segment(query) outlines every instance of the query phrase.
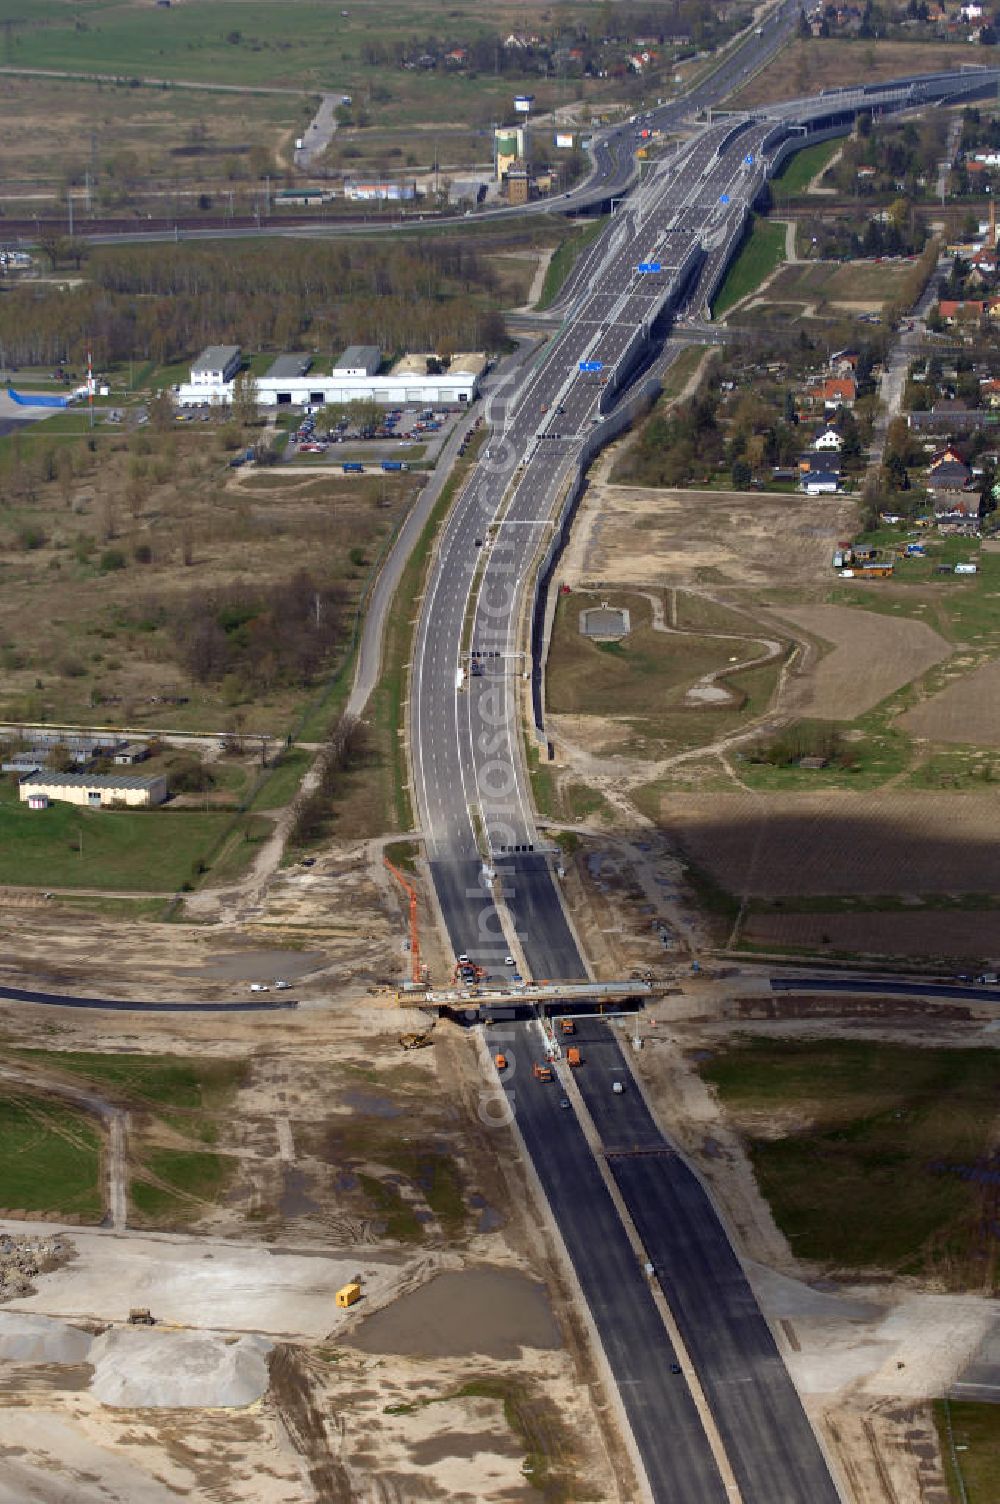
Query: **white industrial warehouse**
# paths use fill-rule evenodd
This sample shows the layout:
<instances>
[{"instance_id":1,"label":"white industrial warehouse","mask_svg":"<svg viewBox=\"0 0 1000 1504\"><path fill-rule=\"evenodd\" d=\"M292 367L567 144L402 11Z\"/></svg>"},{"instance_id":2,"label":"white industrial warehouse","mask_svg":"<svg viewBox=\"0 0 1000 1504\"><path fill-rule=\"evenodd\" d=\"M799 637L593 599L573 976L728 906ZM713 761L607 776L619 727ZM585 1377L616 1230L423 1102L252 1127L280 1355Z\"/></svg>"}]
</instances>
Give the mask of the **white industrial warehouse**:
<instances>
[{"instance_id":1,"label":"white industrial warehouse","mask_svg":"<svg viewBox=\"0 0 1000 1504\"><path fill-rule=\"evenodd\" d=\"M262 407L310 407L372 400L387 406L411 404L432 405L468 404L474 400L486 363L484 354L469 353L453 355L445 369L434 355L408 355L399 360L388 374L379 374L383 354L376 346L353 346L344 351L327 375L313 369L313 358L304 354L278 355L264 374L256 377L257 400ZM189 381L174 388L174 399L179 406L232 403L235 382L244 362L239 345L220 345L207 347L191 366ZM437 366L438 374L427 372Z\"/></svg>"}]
</instances>

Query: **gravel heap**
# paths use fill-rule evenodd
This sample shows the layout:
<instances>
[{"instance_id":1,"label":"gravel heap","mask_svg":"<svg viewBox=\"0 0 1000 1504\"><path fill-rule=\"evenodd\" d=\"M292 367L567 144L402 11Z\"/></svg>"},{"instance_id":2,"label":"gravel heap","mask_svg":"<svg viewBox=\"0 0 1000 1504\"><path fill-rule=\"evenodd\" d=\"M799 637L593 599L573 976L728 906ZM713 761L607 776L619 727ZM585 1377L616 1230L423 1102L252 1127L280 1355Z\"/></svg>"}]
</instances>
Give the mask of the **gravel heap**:
<instances>
[{"instance_id":1,"label":"gravel heap","mask_svg":"<svg viewBox=\"0 0 1000 1504\"><path fill-rule=\"evenodd\" d=\"M36 1363L79 1364L87 1361L93 1339L91 1335L63 1321L47 1317L0 1310L0 1359Z\"/></svg>"},{"instance_id":2,"label":"gravel heap","mask_svg":"<svg viewBox=\"0 0 1000 1504\"><path fill-rule=\"evenodd\" d=\"M269 1375L267 1358L273 1343L258 1336L229 1337L219 1333L124 1327L110 1329L92 1342L88 1360L95 1370L90 1390L106 1405L125 1407L208 1408L245 1407L260 1398L268 1388Z\"/></svg>"},{"instance_id":3,"label":"gravel heap","mask_svg":"<svg viewBox=\"0 0 1000 1504\"><path fill-rule=\"evenodd\" d=\"M0 1302L34 1294L33 1278L40 1273L55 1269L73 1255L72 1245L64 1238L57 1236L25 1236L2 1233L0 1237Z\"/></svg>"}]
</instances>

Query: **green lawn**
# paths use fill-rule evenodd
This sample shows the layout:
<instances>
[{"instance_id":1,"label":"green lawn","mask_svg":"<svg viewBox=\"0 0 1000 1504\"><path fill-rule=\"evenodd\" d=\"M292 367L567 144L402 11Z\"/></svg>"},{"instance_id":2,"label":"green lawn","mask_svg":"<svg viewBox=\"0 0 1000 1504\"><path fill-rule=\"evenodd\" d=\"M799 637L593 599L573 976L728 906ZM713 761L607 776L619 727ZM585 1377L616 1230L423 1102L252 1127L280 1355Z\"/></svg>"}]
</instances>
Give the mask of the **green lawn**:
<instances>
[{"instance_id":1,"label":"green lawn","mask_svg":"<svg viewBox=\"0 0 1000 1504\"><path fill-rule=\"evenodd\" d=\"M603 231L607 223L607 216L602 216L581 229L576 229L571 236L563 240L553 253L546 270L541 295L536 305L538 311L548 309L555 300L579 257L590 247Z\"/></svg>"},{"instance_id":2,"label":"green lawn","mask_svg":"<svg viewBox=\"0 0 1000 1504\"><path fill-rule=\"evenodd\" d=\"M786 161L777 177L772 180L772 191L778 199L789 198L804 193L813 179L823 170L843 144L843 140L838 138L813 145L792 154Z\"/></svg>"},{"instance_id":3,"label":"green lawn","mask_svg":"<svg viewBox=\"0 0 1000 1504\"><path fill-rule=\"evenodd\" d=\"M13 1052L19 1057L40 1062L47 1068L80 1077L132 1111L155 1115L173 1131L203 1144L216 1142L220 1121L224 1119L247 1072L244 1061L197 1060L184 1057L130 1054L110 1055L91 1052L59 1052L21 1048Z\"/></svg>"},{"instance_id":4,"label":"green lawn","mask_svg":"<svg viewBox=\"0 0 1000 1504\"><path fill-rule=\"evenodd\" d=\"M849 1271L875 1268L940 1283L948 1288L980 1288L994 1284L995 1244L986 1219L989 1187L961 1174L986 1161L994 1140L1000 1088L1000 1055L996 1050L932 1049L852 1041L808 1041L746 1039L699 1066L745 1134L759 1186L796 1255Z\"/></svg>"},{"instance_id":5,"label":"green lawn","mask_svg":"<svg viewBox=\"0 0 1000 1504\"><path fill-rule=\"evenodd\" d=\"M18 801L17 788L7 779L0 782L0 883L29 886L173 892L196 875L194 868L208 857L234 821L230 813L189 810L99 811L58 803L43 811L32 811ZM240 867L254 854L249 846L238 854Z\"/></svg>"},{"instance_id":6,"label":"green lawn","mask_svg":"<svg viewBox=\"0 0 1000 1504\"><path fill-rule=\"evenodd\" d=\"M0 1099L0 1206L8 1210L78 1216L85 1222L99 1222L104 1210L100 1176L101 1135L93 1119L74 1108L45 1097L7 1089Z\"/></svg>"},{"instance_id":7,"label":"green lawn","mask_svg":"<svg viewBox=\"0 0 1000 1504\"><path fill-rule=\"evenodd\" d=\"M785 259L786 230L784 225L755 217L749 235L731 266L713 302L712 309L714 317L720 317L742 298L755 291L763 282Z\"/></svg>"},{"instance_id":8,"label":"green lawn","mask_svg":"<svg viewBox=\"0 0 1000 1504\"><path fill-rule=\"evenodd\" d=\"M994 1504L1000 1496L1000 1406L988 1403L941 1401L934 1402L934 1410L951 1501L955 1504ZM956 1474L956 1463L961 1476L960 1482Z\"/></svg>"},{"instance_id":9,"label":"green lawn","mask_svg":"<svg viewBox=\"0 0 1000 1504\"><path fill-rule=\"evenodd\" d=\"M142 1153L139 1173L133 1173L130 1183L130 1201L144 1224L173 1225L194 1221L211 1207L198 1208L197 1201L211 1203L218 1199L237 1164L233 1158L209 1152L151 1148ZM144 1169L155 1181L141 1179Z\"/></svg>"}]
</instances>

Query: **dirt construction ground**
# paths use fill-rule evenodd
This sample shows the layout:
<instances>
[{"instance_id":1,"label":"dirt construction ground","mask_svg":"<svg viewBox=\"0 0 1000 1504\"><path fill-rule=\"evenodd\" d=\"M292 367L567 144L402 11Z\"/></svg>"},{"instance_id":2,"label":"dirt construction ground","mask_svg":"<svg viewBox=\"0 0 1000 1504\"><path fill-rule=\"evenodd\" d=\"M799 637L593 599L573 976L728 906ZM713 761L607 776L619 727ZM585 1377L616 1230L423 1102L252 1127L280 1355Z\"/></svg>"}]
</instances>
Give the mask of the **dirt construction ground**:
<instances>
[{"instance_id":1,"label":"dirt construction ground","mask_svg":"<svg viewBox=\"0 0 1000 1504\"><path fill-rule=\"evenodd\" d=\"M841 721L851 721L952 653L952 647L925 623L832 605L777 608L779 616L829 647L807 677L797 683L784 698L783 709L791 713Z\"/></svg>"},{"instance_id":2,"label":"dirt construction ground","mask_svg":"<svg viewBox=\"0 0 1000 1504\"><path fill-rule=\"evenodd\" d=\"M376 849L333 847L310 869L288 869L255 907L226 913L220 926L148 924L65 910L56 901L0 906L8 974L20 984L87 996L243 1000L251 978L287 977L299 1008L283 1013L182 1015L62 1009L0 1001L3 1069L74 1081L96 1059L95 1091L124 1122L127 1219L102 1228L7 1215L0 1225L0 1261L19 1258L20 1238L46 1234L61 1250L0 1308L0 1504L148 1504L184 1497L235 1504L352 1504L354 1500L528 1503L536 1496L525 1466L558 1496L626 1502L635 1496L628 1462L598 1414L604 1404L566 1279L506 1134L487 1129L478 1112L484 1088L471 1035L437 1023L428 1047L405 1052L399 1033L427 1030L430 1019L397 1003L397 985L408 970L403 916ZM195 1138L170 1100L142 1097L142 1064L174 1059L238 1067L238 1083L223 1112L200 1112ZM187 1163L207 1155L223 1166L219 1193L181 1191L180 1211L141 1226L134 1198L141 1154ZM361 1303L340 1312L334 1292L359 1277ZM151 1330L125 1325L130 1307L148 1306L157 1321ZM430 932L424 953L438 975L443 963Z\"/></svg>"},{"instance_id":3,"label":"dirt construction ground","mask_svg":"<svg viewBox=\"0 0 1000 1504\"><path fill-rule=\"evenodd\" d=\"M775 584L775 539L780 539L782 585L812 585L829 580L830 558L839 538L850 536L856 505L845 497L818 503L797 496L774 496L729 492L671 491L613 485L607 479L613 449L592 471L568 548L559 567L559 581L574 584L608 582L621 585L722 586L743 590Z\"/></svg>"},{"instance_id":4,"label":"dirt construction ground","mask_svg":"<svg viewBox=\"0 0 1000 1504\"><path fill-rule=\"evenodd\" d=\"M994 661L981 667L905 713L898 721L899 726L913 735L935 741L951 743L971 743L981 747L1000 747L1000 661Z\"/></svg>"}]
</instances>

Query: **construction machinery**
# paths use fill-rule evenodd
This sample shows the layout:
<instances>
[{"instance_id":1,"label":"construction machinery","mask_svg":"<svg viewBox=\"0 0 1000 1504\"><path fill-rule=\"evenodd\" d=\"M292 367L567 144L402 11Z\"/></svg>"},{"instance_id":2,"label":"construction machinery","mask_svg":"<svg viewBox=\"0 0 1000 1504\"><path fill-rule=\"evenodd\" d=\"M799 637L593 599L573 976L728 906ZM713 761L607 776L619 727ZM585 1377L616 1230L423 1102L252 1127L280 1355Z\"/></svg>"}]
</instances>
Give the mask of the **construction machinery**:
<instances>
[{"instance_id":1,"label":"construction machinery","mask_svg":"<svg viewBox=\"0 0 1000 1504\"><path fill-rule=\"evenodd\" d=\"M433 1044L433 1029L421 1032L406 1032L399 1035L399 1043L404 1050L410 1050L424 1048Z\"/></svg>"},{"instance_id":2,"label":"construction machinery","mask_svg":"<svg viewBox=\"0 0 1000 1504\"><path fill-rule=\"evenodd\" d=\"M571 1018L563 1017L560 1022L560 1027L562 1035L573 1035L575 1032L575 1021Z\"/></svg>"},{"instance_id":3,"label":"construction machinery","mask_svg":"<svg viewBox=\"0 0 1000 1504\"><path fill-rule=\"evenodd\" d=\"M500 1051L495 1057L495 1066L498 1071L502 1071L506 1069L508 1063L505 1055Z\"/></svg>"},{"instance_id":4,"label":"construction machinery","mask_svg":"<svg viewBox=\"0 0 1000 1504\"><path fill-rule=\"evenodd\" d=\"M156 1319L152 1316L149 1308L130 1308L128 1316L128 1324L135 1325L153 1326Z\"/></svg>"},{"instance_id":5,"label":"construction machinery","mask_svg":"<svg viewBox=\"0 0 1000 1504\"><path fill-rule=\"evenodd\" d=\"M568 1049L566 1058L567 1062L570 1067L576 1067L580 1066L582 1062L580 1048L573 1046Z\"/></svg>"},{"instance_id":6,"label":"construction machinery","mask_svg":"<svg viewBox=\"0 0 1000 1504\"><path fill-rule=\"evenodd\" d=\"M542 1082L551 1082L553 1079L553 1073L551 1065L544 1063L535 1063L533 1069L533 1074L536 1079Z\"/></svg>"},{"instance_id":7,"label":"construction machinery","mask_svg":"<svg viewBox=\"0 0 1000 1504\"><path fill-rule=\"evenodd\" d=\"M409 904L409 935L411 966L411 982L418 987L426 982L425 969L421 966L418 922L417 913L417 893L413 885L406 877L385 855L384 864L407 893Z\"/></svg>"}]
</instances>

